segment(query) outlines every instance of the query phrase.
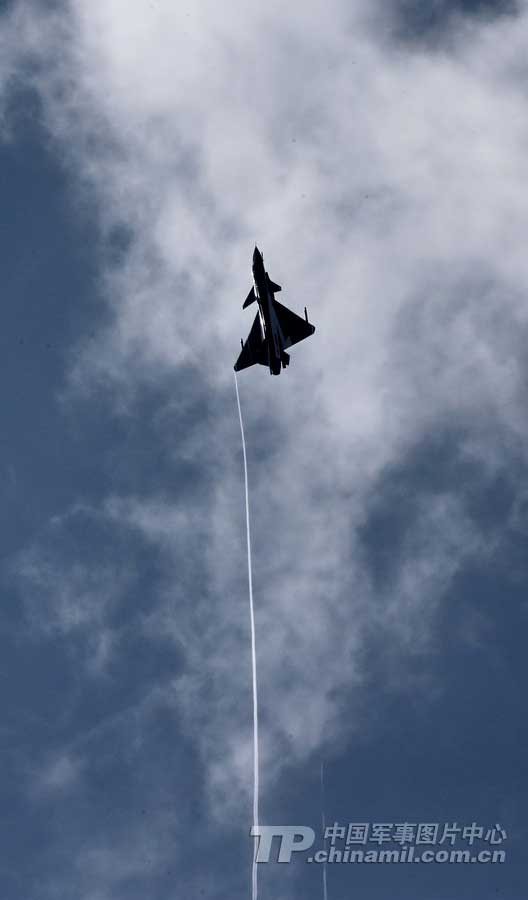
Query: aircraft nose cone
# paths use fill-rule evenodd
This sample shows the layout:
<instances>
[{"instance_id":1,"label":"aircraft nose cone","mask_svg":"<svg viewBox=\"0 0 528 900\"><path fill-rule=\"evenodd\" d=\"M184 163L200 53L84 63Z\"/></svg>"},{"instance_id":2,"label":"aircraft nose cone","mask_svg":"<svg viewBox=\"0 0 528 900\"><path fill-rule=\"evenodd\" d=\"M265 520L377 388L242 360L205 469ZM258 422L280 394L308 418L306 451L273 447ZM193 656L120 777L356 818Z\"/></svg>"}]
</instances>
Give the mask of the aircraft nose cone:
<instances>
[{"instance_id":1,"label":"aircraft nose cone","mask_svg":"<svg viewBox=\"0 0 528 900\"><path fill-rule=\"evenodd\" d=\"M253 255L253 261L256 262L261 258L261 255L259 250L257 246L255 244L255 247Z\"/></svg>"}]
</instances>

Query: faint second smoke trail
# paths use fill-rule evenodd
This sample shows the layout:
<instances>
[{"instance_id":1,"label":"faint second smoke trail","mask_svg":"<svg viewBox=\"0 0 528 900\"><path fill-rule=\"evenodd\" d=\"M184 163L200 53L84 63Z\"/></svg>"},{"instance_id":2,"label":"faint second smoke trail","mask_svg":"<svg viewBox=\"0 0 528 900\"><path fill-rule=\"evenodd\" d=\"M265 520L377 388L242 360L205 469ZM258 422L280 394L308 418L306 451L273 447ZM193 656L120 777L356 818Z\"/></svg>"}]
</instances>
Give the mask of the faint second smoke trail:
<instances>
[{"instance_id":1,"label":"faint second smoke trail","mask_svg":"<svg viewBox=\"0 0 528 900\"><path fill-rule=\"evenodd\" d=\"M324 769L324 763L322 760L320 768L321 800L321 822L322 826L323 848L326 853L326 828L325 805ZM323 895L323 900L328 900L327 879L327 863L325 858L322 867Z\"/></svg>"},{"instance_id":2,"label":"faint second smoke trail","mask_svg":"<svg viewBox=\"0 0 528 900\"><path fill-rule=\"evenodd\" d=\"M253 597L250 526L248 476L246 448L244 431L237 379L235 374L235 386L241 433L244 465L247 546L249 596L251 637L253 719L253 828L257 830L259 823L259 761L258 738L258 704L257 681L255 624ZM254 845L252 869L252 900L257 900L258 894L257 867L257 839L254 839Z\"/></svg>"}]
</instances>

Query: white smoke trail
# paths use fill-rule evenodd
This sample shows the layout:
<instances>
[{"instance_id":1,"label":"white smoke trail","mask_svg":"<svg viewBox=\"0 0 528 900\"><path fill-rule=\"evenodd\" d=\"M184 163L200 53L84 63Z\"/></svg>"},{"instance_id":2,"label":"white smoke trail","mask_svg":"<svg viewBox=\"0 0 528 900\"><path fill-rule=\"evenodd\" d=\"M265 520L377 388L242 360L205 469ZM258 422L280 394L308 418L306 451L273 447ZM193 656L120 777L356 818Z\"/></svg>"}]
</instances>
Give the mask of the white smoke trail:
<instances>
[{"instance_id":1,"label":"white smoke trail","mask_svg":"<svg viewBox=\"0 0 528 900\"><path fill-rule=\"evenodd\" d=\"M245 438L237 380L235 371L235 385L242 441L244 468L246 517L247 547L249 594L251 637L253 713L253 824L254 834L259 824L259 761L258 738L258 705L257 682L255 625L253 597L250 528L249 505L248 474ZM252 900L257 900L258 894L257 871L257 852L258 846L257 839L254 837L254 850L252 868Z\"/></svg>"},{"instance_id":2,"label":"white smoke trail","mask_svg":"<svg viewBox=\"0 0 528 900\"><path fill-rule=\"evenodd\" d=\"M322 760L320 770L321 792L321 817L323 841L323 848L326 852L326 829L325 806L324 774L324 763ZM323 900L328 900L327 881L327 863L325 858L322 868L323 890Z\"/></svg>"}]
</instances>

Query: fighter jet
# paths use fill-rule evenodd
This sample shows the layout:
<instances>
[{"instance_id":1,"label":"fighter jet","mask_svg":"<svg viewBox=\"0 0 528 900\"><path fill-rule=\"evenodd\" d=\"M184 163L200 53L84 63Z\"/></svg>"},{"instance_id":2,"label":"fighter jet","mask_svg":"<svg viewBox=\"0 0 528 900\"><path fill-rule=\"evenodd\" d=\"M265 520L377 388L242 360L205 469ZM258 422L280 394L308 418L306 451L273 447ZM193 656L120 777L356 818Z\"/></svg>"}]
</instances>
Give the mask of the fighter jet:
<instances>
[{"instance_id":1,"label":"fighter jet","mask_svg":"<svg viewBox=\"0 0 528 900\"><path fill-rule=\"evenodd\" d=\"M277 301L274 295L282 289L272 281L265 270L263 256L255 245L252 268L253 274L253 285L243 305L244 309L256 300L259 308L246 342L241 341L242 349L234 368L236 372L258 363L269 367L270 374L279 375L282 368L286 368L291 357L285 351L294 344L312 335L316 327L309 323L306 308L304 319L297 315Z\"/></svg>"}]
</instances>

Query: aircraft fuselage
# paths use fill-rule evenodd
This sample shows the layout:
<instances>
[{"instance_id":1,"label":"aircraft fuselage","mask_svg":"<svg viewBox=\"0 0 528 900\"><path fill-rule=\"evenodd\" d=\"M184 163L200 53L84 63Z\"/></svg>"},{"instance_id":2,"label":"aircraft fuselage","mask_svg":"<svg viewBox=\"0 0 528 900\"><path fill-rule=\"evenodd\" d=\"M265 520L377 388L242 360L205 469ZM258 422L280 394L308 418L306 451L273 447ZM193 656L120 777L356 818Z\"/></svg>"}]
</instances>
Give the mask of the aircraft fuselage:
<instances>
[{"instance_id":1,"label":"aircraft fuselage","mask_svg":"<svg viewBox=\"0 0 528 900\"><path fill-rule=\"evenodd\" d=\"M263 258L257 247L255 247L252 268L255 294L259 309L260 322L263 339L268 347L270 373L276 375L280 374L283 363L286 364L284 351L282 344L280 328L273 305L274 294L269 284L268 278L264 267Z\"/></svg>"}]
</instances>

